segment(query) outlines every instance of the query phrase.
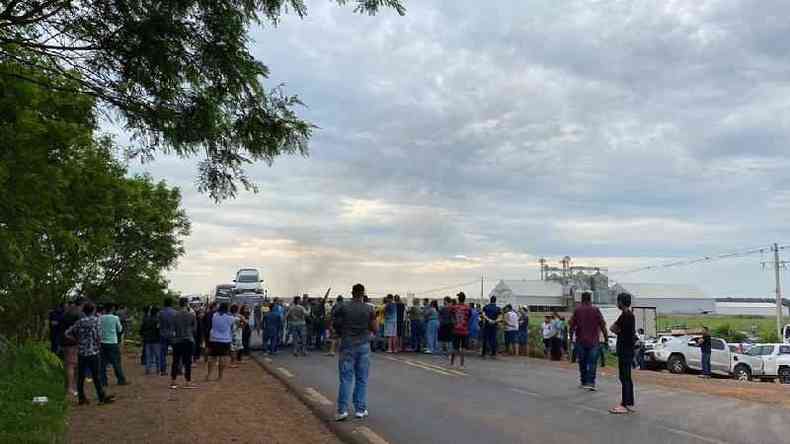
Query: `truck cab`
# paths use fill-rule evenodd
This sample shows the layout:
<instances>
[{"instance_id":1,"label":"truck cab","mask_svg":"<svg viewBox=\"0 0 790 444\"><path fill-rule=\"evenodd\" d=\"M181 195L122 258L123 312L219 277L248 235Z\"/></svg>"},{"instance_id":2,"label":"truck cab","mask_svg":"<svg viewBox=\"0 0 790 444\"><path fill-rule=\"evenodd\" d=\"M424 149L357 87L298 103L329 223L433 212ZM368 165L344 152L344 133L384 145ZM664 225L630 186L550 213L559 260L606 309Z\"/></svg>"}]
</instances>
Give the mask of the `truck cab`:
<instances>
[{"instance_id":1,"label":"truck cab","mask_svg":"<svg viewBox=\"0 0 790 444\"><path fill-rule=\"evenodd\" d=\"M754 346L747 352L742 354L738 353L733 355L731 365L731 372L738 380L749 380L754 377L766 380L773 380L779 378L782 383L790 383L790 344L783 344L758 344Z\"/></svg>"},{"instance_id":2,"label":"truck cab","mask_svg":"<svg viewBox=\"0 0 790 444\"><path fill-rule=\"evenodd\" d=\"M702 355L700 347L701 336L682 336L669 341L660 347L656 347L652 352L655 360L665 362L669 371L677 374L684 373L689 369L698 371L702 370ZM733 354L728 343L722 338L711 338L711 371L716 374L731 375L731 358Z\"/></svg>"},{"instance_id":3,"label":"truck cab","mask_svg":"<svg viewBox=\"0 0 790 444\"><path fill-rule=\"evenodd\" d=\"M250 292L262 294L264 293L262 285L263 281L258 270L253 268L243 268L238 271L234 280L234 288L233 293L238 294Z\"/></svg>"}]
</instances>

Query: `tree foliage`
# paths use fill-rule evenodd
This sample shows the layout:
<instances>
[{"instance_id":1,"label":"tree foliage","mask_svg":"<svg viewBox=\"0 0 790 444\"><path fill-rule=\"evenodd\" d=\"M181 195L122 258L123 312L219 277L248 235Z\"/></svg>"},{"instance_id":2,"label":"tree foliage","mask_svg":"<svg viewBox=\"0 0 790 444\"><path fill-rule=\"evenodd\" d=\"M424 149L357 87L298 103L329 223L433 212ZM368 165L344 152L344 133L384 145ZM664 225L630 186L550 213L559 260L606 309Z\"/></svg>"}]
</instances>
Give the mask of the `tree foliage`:
<instances>
[{"instance_id":1,"label":"tree foliage","mask_svg":"<svg viewBox=\"0 0 790 444\"><path fill-rule=\"evenodd\" d=\"M109 139L95 137L95 102L90 96L72 93L76 83L69 77L45 75L19 63L0 62L0 162L0 334L12 336L37 336L47 310L76 288L82 288L98 299L108 299L123 295L133 302L132 290L163 288L162 270L172 266L183 251L181 238L189 233L189 221L180 206L180 192L145 177L128 177L126 170L113 156L113 145Z\"/></svg>"},{"instance_id":2,"label":"tree foliage","mask_svg":"<svg viewBox=\"0 0 790 444\"><path fill-rule=\"evenodd\" d=\"M243 172L246 163L262 160L269 163L282 154L308 154L307 144L314 126L298 117L293 108L302 103L297 96L288 95L279 87L267 89L262 81L269 76L269 68L250 54L248 28L254 24L276 25L283 13L292 12L302 18L308 13L304 0L190 0L168 1L144 0L1 0L0 5L0 57L25 65L47 75L33 79L20 73L5 73L57 89L67 89L93 98L117 111L136 138L136 154L151 156L158 150L175 153L183 157L200 156L199 187L216 199L235 196L238 182L247 188L254 187ZM391 8L403 16L405 9L401 0L355 0L354 12L374 14L383 8ZM49 77L69 79L68 87L57 83ZM349 0L334 0L341 5Z\"/></svg>"}]
</instances>

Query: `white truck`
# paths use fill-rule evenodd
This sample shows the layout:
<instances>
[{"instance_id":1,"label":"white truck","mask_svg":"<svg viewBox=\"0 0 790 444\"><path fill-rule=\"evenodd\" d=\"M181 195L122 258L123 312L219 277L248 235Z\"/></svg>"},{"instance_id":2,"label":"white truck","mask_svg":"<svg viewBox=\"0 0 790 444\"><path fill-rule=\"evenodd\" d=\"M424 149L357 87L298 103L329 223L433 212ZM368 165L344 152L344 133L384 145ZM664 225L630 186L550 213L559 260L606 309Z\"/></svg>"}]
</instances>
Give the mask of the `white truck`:
<instances>
[{"instance_id":1,"label":"white truck","mask_svg":"<svg viewBox=\"0 0 790 444\"><path fill-rule=\"evenodd\" d=\"M783 344L756 344L747 352L742 354L738 353L733 354L732 359L732 373L735 378L747 381L753 378L758 378L762 380L774 380L778 378L783 384L790 384L790 344L781 343Z\"/></svg>"},{"instance_id":2,"label":"white truck","mask_svg":"<svg viewBox=\"0 0 790 444\"><path fill-rule=\"evenodd\" d=\"M657 343L652 350L647 351L645 359L648 363L659 364L664 363L671 373L680 374L690 369L700 371L702 367L702 353L697 341L699 337L687 336L677 336L663 343ZM718 374L728 376L732 374L731 364L734 353L726 340L719 338L711 338L711 372Z\"/></svg>"}]
</instances>

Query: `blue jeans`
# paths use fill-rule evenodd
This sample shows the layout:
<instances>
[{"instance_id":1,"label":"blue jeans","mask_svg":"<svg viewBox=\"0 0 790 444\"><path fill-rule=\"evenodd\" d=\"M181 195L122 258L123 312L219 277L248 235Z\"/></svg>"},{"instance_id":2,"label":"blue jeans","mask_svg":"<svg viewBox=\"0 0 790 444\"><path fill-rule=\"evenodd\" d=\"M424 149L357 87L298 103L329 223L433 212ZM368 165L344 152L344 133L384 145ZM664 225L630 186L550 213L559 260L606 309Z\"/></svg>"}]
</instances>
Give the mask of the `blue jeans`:
<instances>
[{"instance_id":1,"label":"blue jeans","mask_svg":"<svg viewBox=\"0 0 790 444\"><path fill-rule=\"evenodd\" d=\"M411 346L414 351L419 351L421 347L424 325L422 321L416 320L411 320Z\"/></svg>"},{"instance_id":2,"label":"blue jeans","mask_svg":"<svg viewBox=\"0 0 790 444\"><path fill-rule=\"evenodd\" d=\"M338 368L339 370L339 390L337 402L337 413L348 413L348 406L352 383L353 383L353 404L356 412L364 412L367 408L367 390L368 376L370 364L370 346L369 342L364 342L357 344L350 343L345 340L341 340L339 352Z\"/></svg>"},{"instance_id":3,"label":"blue jeans","mask_svg":"<svg viewBox=\"0 0 790 444\"><path fill-rule=\"evenodd\" d=\"M439 349L438 346L438 332L439 324L438 319L429 320L426 324L426 346L427 350L433 353L437 353Z\"/></svg>"},{"instance_id":4,"label":"blue jeans","mask_svg":"<svg viewBox=\"0 0 790 444\"><path fill-rule=\"evenodd\" d=\"M578 361L580 374L580 384L587 386L595 386L596 380L596 374L599 348L597 345L591 346L585 346L580 344L576 344L576 357Z\"/></svg>"},{"instance_id":5,"label":"blue jeans","mask_svg":"<svg viewBox=\"0 0 790 444\"><path fill-rule=\"evenodd\" d=\"M707 376L711 376L711 353L702 353L702 373Z\"/></svg>"},{"instance_id":6,"label":"blue jeans","mask_svg":"<svg viewBox=\"0 0 790 444\"><path fill-rule=\"evenodd\" d=\"M306 353L306 343L305 345L306 337L306 325L293 325L289 327L289 331L292 337L293 343L293 352L296 354L300 353L302 354Z\"/></svg>"},{"instance_id":7,"label":"blue jeans","mask_svg":"<svg viewBox=\"0 0 790 444\"><path fill-rule=\"evenodd\" d=\"M279 331L268 332L264 332L264 350L269 352L271 354L275 354L278 348L280 335Z\"/></svg>"},{"instance_id":8,"label":"blue jeans","mask_svg":"<svg viewBox=\"0 0 790 444\"><path fill-rule=\"evenodd\" d=\"M146 374L150 373L151 371L155 372L160 371L161 366L159 365L160 359L160 343L156 342L156 343L144 343L145 364L145 368Z\"/></svg>"},{"instance_id":9,"label":"blue jeans","mask_svg":"<svg viewBox=\"0 0 790 444\"><path fill-rule=\"evenodd\" d=\"M159 370L160 374L166 374L167 370L167 353L169 345L169 339L162 337L160 339L160 353Z\"/></svg>"},{"instance_id":10,"label":"blue jeans","mask_svg":"<svg viewBox=\"0 0 790 444\"><path fill-rule=\"evenodd\" d=\"M484 325L483 330L483 339L482 356L484 356L488 353L492 356L496 356L497 348L497 325Z\"/></svg>"}]
</instances>

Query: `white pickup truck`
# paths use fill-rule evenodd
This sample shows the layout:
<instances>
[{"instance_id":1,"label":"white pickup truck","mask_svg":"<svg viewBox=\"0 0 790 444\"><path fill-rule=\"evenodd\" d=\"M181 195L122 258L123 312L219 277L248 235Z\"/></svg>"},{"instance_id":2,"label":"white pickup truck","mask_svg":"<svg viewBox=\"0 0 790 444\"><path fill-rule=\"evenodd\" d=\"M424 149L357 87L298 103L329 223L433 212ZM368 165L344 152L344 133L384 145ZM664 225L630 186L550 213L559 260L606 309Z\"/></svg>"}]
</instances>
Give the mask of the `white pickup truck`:
<instances>
[{"instance_id":1,"label":"white pickup truck","mask_svg":"<svg viewBox=\"0 0 790 444\"><path fill-rule=\"evenodd\" d=\"M747 352L743 354L737 353L732 356L732 373L734 377L740 380L750 380L753 378L758 378L762 380L774 380L778 378L782 383L790 384L790 344L756 344Z\"/></svg>"},{"instance_id":2,"label":"white pickup truck","mask_svg":"<svg viewBox=\"0 0 790 444\"><path fill-rule=\"evenodd\" d=\"M653 349L646 352L646 361L650 364L659 364L664 363L669 371L676 374L684 373L689 369L701 371L702 367L701 351L697 341L698 337L688 336L678 336L655 345ZM718 374L731 376L731 361L734 347L730 346L725 340L718 338L711 338L711 372Z\"/></svg>"}]
</instances>

